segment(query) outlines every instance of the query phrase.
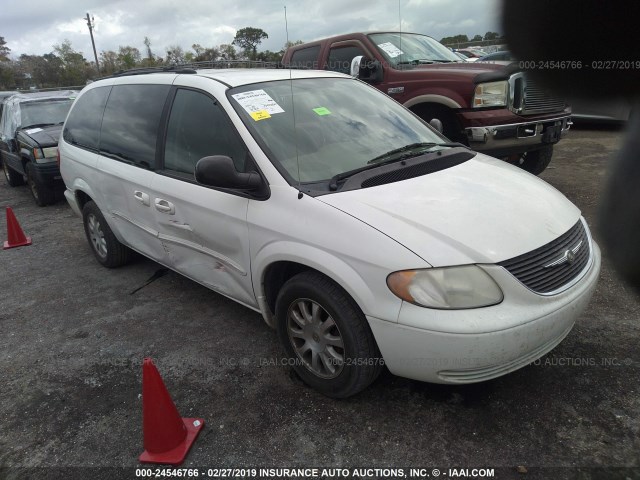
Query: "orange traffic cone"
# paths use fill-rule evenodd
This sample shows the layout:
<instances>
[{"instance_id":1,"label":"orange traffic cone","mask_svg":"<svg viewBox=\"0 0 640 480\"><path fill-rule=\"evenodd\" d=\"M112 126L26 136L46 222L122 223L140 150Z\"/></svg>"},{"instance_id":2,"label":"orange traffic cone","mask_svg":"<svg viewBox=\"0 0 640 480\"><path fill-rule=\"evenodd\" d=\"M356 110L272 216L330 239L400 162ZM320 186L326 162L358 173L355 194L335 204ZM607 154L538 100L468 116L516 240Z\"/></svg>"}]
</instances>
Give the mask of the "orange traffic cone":
<instances>
[{"instance_id":1,"label":"orange traffic cone","mask_svg":"<svg viewBox=\"0 0 640 480\"><path fill-rule=\"evenodd\" d=\"M8 240L4 242L3 249L7 249L24 246L31 245L32 242L30 237L26 237L19 224L10 206L6 208L7 229L8 235Z\"/></svg>"},{"instance_id":2,"label":"orange traffic cone","mask_svg":"<svg viewBox=\"0 0 640 480\"><path fill-rule=\"evenodd\" d=\"M197 436L204 425L204 420L195 418L181 418L164 384L156 367L151 358L145 358L143 364L143 439L145 451L139 456L139 461L143 463L153 463L173 465L181 465Z\"/></svg>"}]
</instances>

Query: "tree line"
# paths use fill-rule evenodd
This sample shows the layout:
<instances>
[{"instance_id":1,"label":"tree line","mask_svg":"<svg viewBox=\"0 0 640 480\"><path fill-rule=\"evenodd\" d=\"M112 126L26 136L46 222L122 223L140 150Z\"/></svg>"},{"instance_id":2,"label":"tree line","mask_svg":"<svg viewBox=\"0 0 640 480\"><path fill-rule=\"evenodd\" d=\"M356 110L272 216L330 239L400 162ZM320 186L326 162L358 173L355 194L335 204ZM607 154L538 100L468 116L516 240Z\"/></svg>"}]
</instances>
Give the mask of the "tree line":
<instances>
[{"instance_id":1,"label":"tree line","mask_svg":"<svg viewBox=\"0 0 640 480\"><path fill-rule=\"evenodd\" d=\"M237 31L232 43L213 46L194 44L187 51L179 45L171 45L160 54L155 52L148 37L144 37L142 50L131 45L119 46L118 51L104 50L99 53L97 69L95 62L84 57L83 52L76 51L69 40L64 40L61 44L52 46L52 51L43 55L34 55L22 54L16 59L10 58L11 50L6 45L5 37L0 36L0 90L23 90L85 85L87 81L123 70L135 68L154 67L205 61L255 60L269 62L279 62L288 46L303 43L301 40L284 45L280 51L267 50L258 52L258 47L269 35L261 29L252 27L246 27Z\"/></svg>"},{"instance_id":2,"label":"tree line","mask_svg":"<svg viewBox=\"0 0 640 480\"><path fill-rule=\"evenodd\" d=\"M504 37L498 33L489 31L484 36L477 34L471 38L464 34L460 34L452 36L444 37L439 42L446 46L453 47L469 46L472 44L484 45L500 43L505 41Z\"/></svg>"}]
</instances>

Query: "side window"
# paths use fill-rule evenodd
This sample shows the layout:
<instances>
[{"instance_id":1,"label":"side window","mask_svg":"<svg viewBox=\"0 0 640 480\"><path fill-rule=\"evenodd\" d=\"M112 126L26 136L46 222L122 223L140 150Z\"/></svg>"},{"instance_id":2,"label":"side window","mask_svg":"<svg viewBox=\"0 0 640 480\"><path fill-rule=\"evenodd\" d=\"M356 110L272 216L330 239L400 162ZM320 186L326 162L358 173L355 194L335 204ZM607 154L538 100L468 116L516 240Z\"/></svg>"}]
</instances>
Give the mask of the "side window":
<instances>
[{"instance_id":1,"label":"side window","mask_svg":"<svg viewBox=\"0 0 640 480\"><path fill-rule=\"evenodd\" d=\"M95 88L84 93L76 102L72 109L64 128L63 135L64 140L69 143L77 146L97 151L99 143L100 131L104 109L111 86Z\"/></svg>"},{"instance_id":2,"label":"side window","mask_svg":"<svg viewBox=\"0 0 640 480\"><path fill-rule=\"evenodd\" d=\"M290 62L292 68L314 69L318 69L318 57L320 50L320 45L305 48L294 51L291 58Z\"/></svg>"},{"instance_id":3,"label":"side window","mask_svg":"<svg viewBox=\"0 0 640 480\"><path fill-rule=\"evenodd\" d=\"M235 128L222 110L211 97L196 91L184 89L178 89L171 110L167 128L164 159L164 169L189 175L193 177L196 163L203 157L217 155L223 155L231 158L239 172L245 172L247 153L246 148L236 133Z\"/></svg>"},{"instance_id":4,"label":"side window","mask_svg":"<svg viewBox=\"0 0 640 480\"><path fill-rule=\"evenodd\" d=\"M364 51L360 47L354 46L345 46L341 47L331 48L329 54L326 68L329 70L341 73L350 74L351 61L354 57L362 55L362 56L366 56Z\"/></svg>"},{"instance_id":5,"label":"side window","mask_svg":"<svg viewBox=\"0 0 640 480\"><path fill-rule=\"evenodd\" d=\"M167 95L170 89L170 85L148 85L118 85L113 87L106 106L102 125L99 149L100 153L113 159L148 169L154 168L155 164L156 142L161 117Z\"/></svg>"}]
</instances>

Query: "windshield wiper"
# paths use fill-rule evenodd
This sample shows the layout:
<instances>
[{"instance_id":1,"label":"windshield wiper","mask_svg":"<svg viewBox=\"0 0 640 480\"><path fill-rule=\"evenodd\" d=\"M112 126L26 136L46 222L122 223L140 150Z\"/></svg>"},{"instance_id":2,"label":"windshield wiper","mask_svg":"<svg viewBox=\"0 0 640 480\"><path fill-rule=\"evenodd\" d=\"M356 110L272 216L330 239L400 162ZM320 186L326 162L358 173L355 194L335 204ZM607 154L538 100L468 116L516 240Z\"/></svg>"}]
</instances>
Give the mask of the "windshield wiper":
<instances>
[{"instance_id":1,"label":"windshield wiper","mask_svg":"<svg viewBox=\"0 0 640 480\"><path fill-rule=\"evenodd\" d=\"M329 181L329 187L330 191L336 191L338 182L361 172L389 164L399 162L413 156L421 154L423 150L437 146L450 147L459 147L468 148L464 145L459 143L416 143L395 149L388 152L369 161L365 166L361 167L334 175ZM417 148L420 148L420 152L406 153ZM390 158L399 153L404 153L398 157Z\"/></svg>"},{"instance_id":2,"label":"windshield wiper","mask_svg":"<svg viewBox=\"0 0 640 480\"><path fill-rule=\"evenodd\" d=\"M398 154L403 154L398 159L404 159L421 154L423 150L429 149L435 147L467 147L459 143L441 143L429 142L427 143L423 142L421 143L415 143L391 150L367 162L368 165L375 164L380 164L380 162L390 157L392 157ZM411 151L420 149L418 150L420 151L414 152Z\"/></svg>"},{"instance_id":3,"label":"windshield wiper","mask_svg":"<svg viewBox=\"0 0 640 480\"><path fill-rule=\"evenodd\" d=\"M362 167L361 167L334 175L329 181L329 188L331 192L337 190L337 183L342 180L367 170L388 164L397 162L402 160L402 158L395 158L390 160L373 164L368 164Z\"/></svg>"},{"instance_id":4,"label":"windshield wiper","mask_svg":"<svg viewBox=\"0 0 640 480\"><path fill-rule=\"evenodd\" d=\"M406 61L402 61L395 63L398 65L416 65L423 64L444 63L448 63L452 62L451 60L431 59L413 59L415 60Z\"/></svg>"}]
</instances>

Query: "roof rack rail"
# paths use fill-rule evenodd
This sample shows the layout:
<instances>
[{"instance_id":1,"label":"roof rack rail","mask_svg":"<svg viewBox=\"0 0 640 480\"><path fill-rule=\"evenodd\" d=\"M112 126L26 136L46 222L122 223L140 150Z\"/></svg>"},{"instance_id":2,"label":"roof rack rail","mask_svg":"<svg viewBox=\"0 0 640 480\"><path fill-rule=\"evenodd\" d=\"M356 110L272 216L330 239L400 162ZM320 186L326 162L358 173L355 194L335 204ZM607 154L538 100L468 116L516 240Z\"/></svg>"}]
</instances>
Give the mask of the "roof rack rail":
<instances>
[{"instance_id":1,"label":"roof rack rail","mask_svg":"<svg viewBox=\"0 0 640 480\"><path fill-rule=\"evenodd\" d=\"M142 75L154 73L166 73L189 74L193 74L197 73L195 69L187 68L181 65L171 65L173 66L155 67L150 67L138 68L126 70L121 70L110 75L99 78L104 79L124 76L137 75Z\"/></svg>"},{"instance_id":2,"label":"roof rack rail","mask_svg":"<svg viewBox=\"0 0 640 480\"><path fill-rule=\"evenodd\" d=\"M200 69L219 69L242 68L255 69L260 68L267 69L282 68L281 62L254 60L210 60L206 61L201 61L185 63L180 65L182 67Z\"/></svg>"}]
</instances>

